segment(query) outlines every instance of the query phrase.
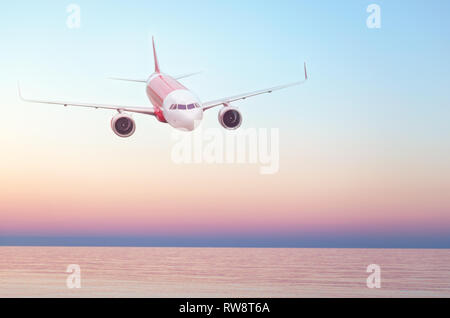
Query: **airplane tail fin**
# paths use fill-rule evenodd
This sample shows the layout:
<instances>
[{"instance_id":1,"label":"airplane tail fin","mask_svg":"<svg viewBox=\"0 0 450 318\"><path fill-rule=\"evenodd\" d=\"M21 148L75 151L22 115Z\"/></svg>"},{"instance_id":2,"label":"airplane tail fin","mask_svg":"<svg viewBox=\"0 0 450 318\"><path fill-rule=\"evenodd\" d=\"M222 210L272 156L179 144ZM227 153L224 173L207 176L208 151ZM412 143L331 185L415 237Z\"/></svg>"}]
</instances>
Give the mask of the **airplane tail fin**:
<instances>
[{"instance_id":1,"label":"airplane tail fin","mask_svg":"<svg viewBox=\"0 0 450 318\"><path fill-rule=\"evenodd\" d=\"M153 53L154 57L155 71L156 73L160 73L159 63L158 61L155 45L154 37L152 37Z\"/></svg>"}]
</instances>

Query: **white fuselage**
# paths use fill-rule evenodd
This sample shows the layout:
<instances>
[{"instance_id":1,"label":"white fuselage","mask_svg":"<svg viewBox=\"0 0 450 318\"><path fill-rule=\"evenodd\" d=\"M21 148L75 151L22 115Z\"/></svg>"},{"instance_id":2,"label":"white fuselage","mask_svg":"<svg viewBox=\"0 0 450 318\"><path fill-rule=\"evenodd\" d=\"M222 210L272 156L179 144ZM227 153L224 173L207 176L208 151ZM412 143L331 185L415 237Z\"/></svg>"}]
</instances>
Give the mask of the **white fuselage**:
<instances>
[{"instance_id":1,"label":"white fuselage","mask_svg":"<svg viewBox=\"0 0 450 318\"><path fill-rule=\"evenodd\" d=\"M181 130L190 131L194 130L200 123L203 117L203 112L199 98L180 83L170 76L162 73L154 73L149 78L147 82L147 95L155 108L156 117L161 121L169 123L173 127Z\"/></svg>"}]
</instances>

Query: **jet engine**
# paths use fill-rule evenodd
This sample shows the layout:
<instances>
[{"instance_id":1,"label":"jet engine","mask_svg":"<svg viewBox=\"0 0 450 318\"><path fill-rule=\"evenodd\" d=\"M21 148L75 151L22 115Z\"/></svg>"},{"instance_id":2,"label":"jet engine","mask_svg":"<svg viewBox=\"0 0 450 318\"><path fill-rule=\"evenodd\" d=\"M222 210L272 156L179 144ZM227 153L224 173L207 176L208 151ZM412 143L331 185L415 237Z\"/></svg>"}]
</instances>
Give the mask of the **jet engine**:
<instances>
[{"instance_id":1,"label":"jet engine","mask_svg":"<svg viewBox=\"0 0 450 318\"><path fill-rule=\"evenodd\" d=\"M242 116L239 110L235 108L228 106L223 108L222 108L219 113L219 121L222 126L227 129L232 130L238 129L241 126L242 122Z\"/></svg>"},{"instance_id":2,"label":"jet engine","mask_svg":"<svg viewBox=\"0 0 450 318\"><path fill-rule=\"evenodd\" d=\"M129 137L133 135L136 129L135 121L133 119L130 115L124 113L120 113L118 114L112 118L111 123L112 130L120 137L124 138Z\"/></svg>"}]
</instances>

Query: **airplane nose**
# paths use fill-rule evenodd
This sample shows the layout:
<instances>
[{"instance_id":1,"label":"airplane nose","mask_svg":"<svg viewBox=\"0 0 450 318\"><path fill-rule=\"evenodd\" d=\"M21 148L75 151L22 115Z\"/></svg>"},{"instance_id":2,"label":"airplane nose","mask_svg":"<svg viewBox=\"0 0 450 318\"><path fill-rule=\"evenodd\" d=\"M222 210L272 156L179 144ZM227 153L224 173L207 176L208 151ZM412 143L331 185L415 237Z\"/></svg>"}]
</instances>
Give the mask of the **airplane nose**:
<instances>
[{"instance_id":1,"label":"airplane nose","mask_svg":"<svg viewBox=\"0 0 450 318\"><path fill-rule=\"evenodd\" d=\"M168 112L166 117L171 125L176 128L185 131L192 131L196 129L200 125L203 118L203 109L195 109L195 110L176 112Z\"/></svg>"}]
</instances>

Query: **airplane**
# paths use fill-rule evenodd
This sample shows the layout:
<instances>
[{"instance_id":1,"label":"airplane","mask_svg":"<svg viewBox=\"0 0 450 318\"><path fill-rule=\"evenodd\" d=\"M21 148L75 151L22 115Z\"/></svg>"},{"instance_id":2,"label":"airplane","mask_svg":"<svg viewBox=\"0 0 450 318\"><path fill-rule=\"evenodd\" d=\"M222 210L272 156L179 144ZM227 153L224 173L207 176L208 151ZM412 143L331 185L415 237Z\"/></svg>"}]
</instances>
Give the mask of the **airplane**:
<instances>
[{"instance_id":1,"label":"airplane","mask_svg":"<svg viewBox=\"0 0 450 318\"><path fill-rule=\"evenodd\" d=\"M161 72L155 46L154 38L152 36L152 41L154 61L154 73L150 75L148 79L140 79L112 78L112 79L146 84L146 93L153 107L145 106L132 106L112 105L54 100L44 100L23 98L20 87L18 83L18 92L20 99L26 102L35 103L53 104L57 105L86 107L98 109L110 109L119 112L111 119L111 127L115 134L124 138L132 136L136 129L136 124L130 113L137 113L154 116L159 121L163 123L167 123L174 128L186 131L192 131L197 128L203 118L203 115L205 111L218 106L223 106L218 115L219 122L225 129L232 130L238 129L242 123L242 113L235 107L229 104L239 100L244 100L251 97L302 84L308 80L308 76L306 68L306 63L304 63L304 80L260 90L236 95L202 103L196 95L179 82L179 80L196 74L192 73L173 77L165 73Z\"/></svg>"}]
</instances>

